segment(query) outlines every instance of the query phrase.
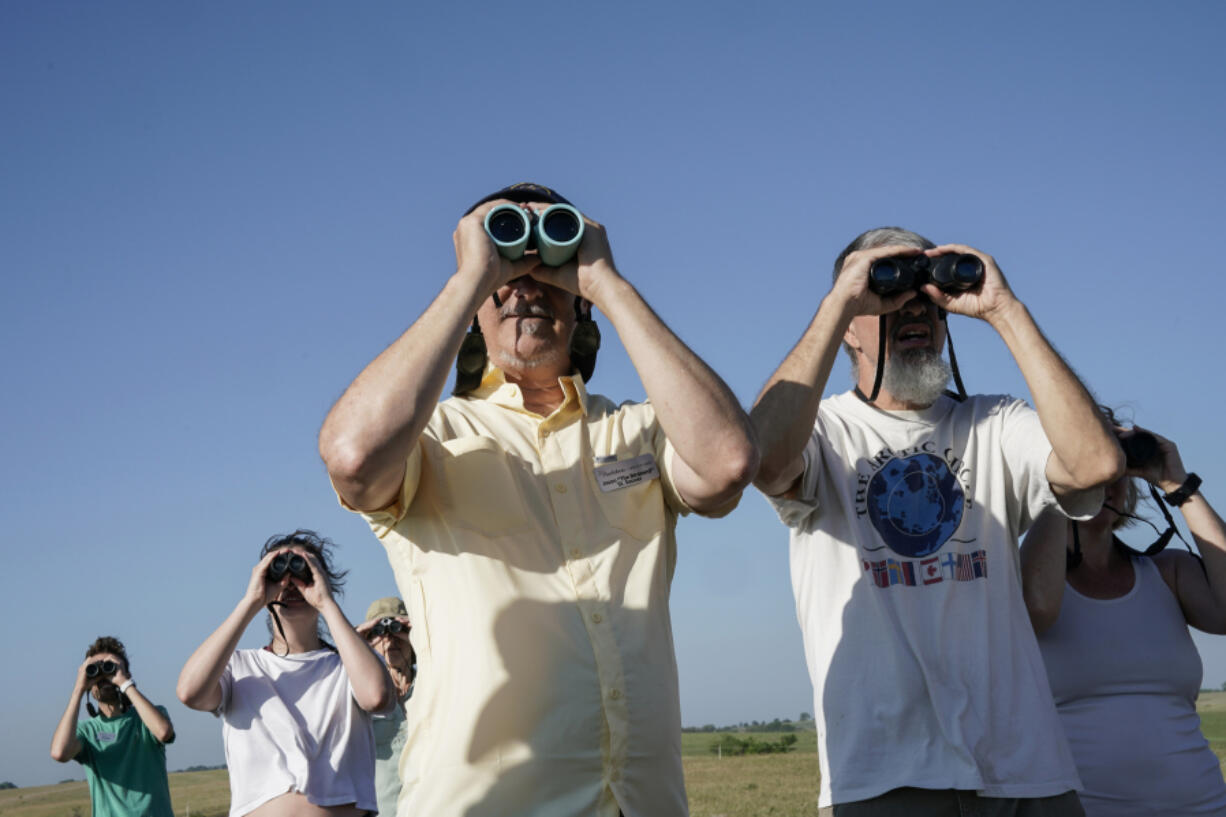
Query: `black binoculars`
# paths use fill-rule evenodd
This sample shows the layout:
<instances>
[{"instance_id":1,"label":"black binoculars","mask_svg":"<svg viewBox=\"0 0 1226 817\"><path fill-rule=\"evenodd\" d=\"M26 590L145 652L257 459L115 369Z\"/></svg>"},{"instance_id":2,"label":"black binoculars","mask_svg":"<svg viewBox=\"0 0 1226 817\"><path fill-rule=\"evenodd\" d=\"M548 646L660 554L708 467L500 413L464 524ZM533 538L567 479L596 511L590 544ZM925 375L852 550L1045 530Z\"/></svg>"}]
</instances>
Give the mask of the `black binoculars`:
<instances>
[{"instance_id":1,"label":"black binoculars","mask_svg":"<svg viewBox=\"0 0 1226 817\"><path fill-rule=\"evenodd\" d=\"M102 677L111 676L119 669L119 665L115 662L110 660L97 661L86 666L86 677L92 679Z\"/></svg>"},{"instance_id":2,"label":"black binoculars","mask_svg":"<svg viewBox=\"0 0 1226 817\"><path fill-rule=\"evenodd\" d=\"M869 270L869 289L879 296L888 296L914 289L919 289L923 284L931 282L944 292L955 292L968 290L977 286L982 280L984 270L982 262L977 256L970 254L945 254L933 257L922 254L885 257L874 261Z\"/></svg>"},{"instance_id":3,"label":"black binoculars","mask_svg":"<svg viewBox=\"0 0 1226 817\"><path fill-rule=\"evenodd\" d=\"M396 618L390 617L384 617L374 625L368 633L371 638L384 635L392 635L407 632L409 628Z\"/></svg>"},{"instance_id":4,"label":"black binoculars","mask_svg":"<svg viewBox=\"0 0 1226 817\"><path fill-rule=\"evenodd\" d=\"M312 584L313 579L310 567L306 559L298 554L286 551L278 554L272 561L266 571L266 581L271 582L279 582L287 573L308 585Z\"/></svg>"},{"instance_id":5,"label":"black binoculars","mask_svg":"<svg viewBox=\"0 0 1226 817\"><path fill-rule=\"evenodd\" d=\"M575 255L584 232L584 221L577 208L564 204L553 204L538 214L515 204L500 204L491 209L484 220L484 228L502 256L510 260L520 259L526 250L536 250L542 263L551 266L561 266Z\"/></svg>"},{"instance_id":6,"label":"black binoculars","mask_svg":"<svg viewBox=\"0 0 1226 817\"><path fill-rule=\"evenodd\" d=\"M1136 469L1144 468L1159 461L1161 457L1161 451L1156 437L1145 431L1135 430L1126 436L1117 435L1126 458L1126 467Z\"/></svg>"}]
</instances>

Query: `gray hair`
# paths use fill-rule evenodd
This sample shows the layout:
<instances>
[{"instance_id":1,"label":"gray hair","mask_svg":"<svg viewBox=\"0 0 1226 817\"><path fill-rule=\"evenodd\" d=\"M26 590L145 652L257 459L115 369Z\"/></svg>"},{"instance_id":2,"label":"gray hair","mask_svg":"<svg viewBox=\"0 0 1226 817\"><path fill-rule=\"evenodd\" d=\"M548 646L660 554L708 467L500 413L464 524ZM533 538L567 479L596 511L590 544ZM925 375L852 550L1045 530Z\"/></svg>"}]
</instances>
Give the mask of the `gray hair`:
<instances>
[{"instance_id":1,"label":"gray hair","mask_svg":"<svg viewBox=\"0 0 1226 817\"><path fill-rule=\"evenodd\" d=\"M835 259L832 277L832 281L837 279L841 272L847 257L854 252L886 246L896 245L924 249L930 249L936 246L932 241L912 231L897 226L888 226L868 230L856 237ZM858 380L858 363L855 350L844 341L843 347L851 361L853 382Z\"/></svg>"}]
</instances>

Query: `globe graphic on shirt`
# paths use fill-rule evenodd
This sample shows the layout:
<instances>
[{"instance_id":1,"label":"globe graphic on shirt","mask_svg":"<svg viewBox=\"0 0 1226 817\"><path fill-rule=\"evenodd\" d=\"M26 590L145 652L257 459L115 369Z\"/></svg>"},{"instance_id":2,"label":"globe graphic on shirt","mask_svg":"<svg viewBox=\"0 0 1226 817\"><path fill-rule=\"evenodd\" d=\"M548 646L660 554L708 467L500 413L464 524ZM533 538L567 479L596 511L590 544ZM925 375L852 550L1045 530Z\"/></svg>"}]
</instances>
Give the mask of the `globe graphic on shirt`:
<instances>
[{"instance_id":1,"label":"globe graphic on shirt","mask_svg":"<svg viewBox=\"0 0 1226 817\"><path fill-rule=\"evenodd\" d=\"M964 505L964 491L955 476L943 460L930 454L917 454L909 457L893 459L875 474L868 485L867 504L871 523L891 550L905 557L922 557L937 551L956 531L961 521Z\"/></svg>"}]
</instances>

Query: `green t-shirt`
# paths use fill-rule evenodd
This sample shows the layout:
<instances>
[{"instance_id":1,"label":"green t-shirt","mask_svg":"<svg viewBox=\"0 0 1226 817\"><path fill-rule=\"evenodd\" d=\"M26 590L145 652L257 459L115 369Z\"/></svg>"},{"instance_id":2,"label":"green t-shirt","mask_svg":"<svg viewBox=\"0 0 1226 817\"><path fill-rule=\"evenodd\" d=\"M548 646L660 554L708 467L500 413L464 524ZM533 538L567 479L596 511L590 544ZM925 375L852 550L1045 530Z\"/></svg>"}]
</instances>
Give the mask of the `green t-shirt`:
<instances>
[{"instance_id":1,"label":"green t-shirt","mask_svg":"<svg viewBox=\"0 0 1226 817\"><path fill-rule=\"evenodd\" d=\"M109 719L100 715L78 723L76 734L82 748L74 759L86 768L94 817L174 817L168 785L164 745L151 734L133 707L125 713ZM157 706L163 715L167 715L165 707Z\"/></svg>"}]
</instances>

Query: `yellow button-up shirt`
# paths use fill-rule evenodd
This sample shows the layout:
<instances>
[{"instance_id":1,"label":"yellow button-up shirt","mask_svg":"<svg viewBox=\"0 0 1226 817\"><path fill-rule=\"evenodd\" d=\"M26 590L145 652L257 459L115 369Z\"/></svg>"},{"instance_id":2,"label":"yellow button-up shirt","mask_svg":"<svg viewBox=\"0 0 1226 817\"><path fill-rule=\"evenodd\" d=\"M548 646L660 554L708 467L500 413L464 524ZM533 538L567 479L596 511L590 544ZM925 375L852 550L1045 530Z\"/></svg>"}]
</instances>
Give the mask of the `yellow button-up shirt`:
<instances>
[{"instance_id":1,"label":"yellow button-up shirt","mask_svg":"<svg viewBox=\"0 0 1226 817\"><path fill-rule=\"evenodd\" d=\"M408 461L402 495L389 509L364 515L385 548L413 624L411 635L419 672L407 710L410 731L400 767L404 785L398 814L416 817L573 817L577 815L661 817L687 814L681 759L678 687L669 609L669 590L676 559L675 526L678 513L689 513L668 473L672 451L649 403L616 405L602 396L587 394L579 376L560 378L565 402L547 418L525 409L519 389L490 367L478 391L440 402Z\"/></svg>"}]
</instances>

